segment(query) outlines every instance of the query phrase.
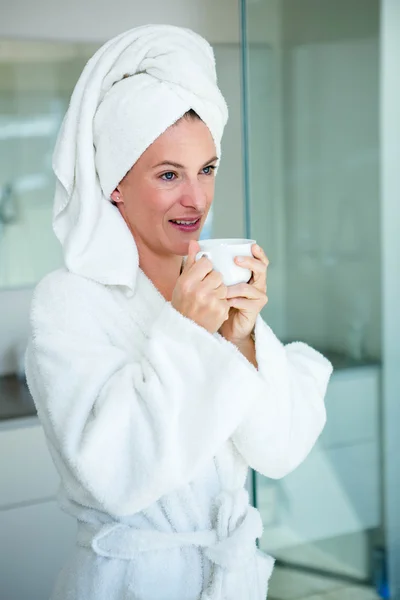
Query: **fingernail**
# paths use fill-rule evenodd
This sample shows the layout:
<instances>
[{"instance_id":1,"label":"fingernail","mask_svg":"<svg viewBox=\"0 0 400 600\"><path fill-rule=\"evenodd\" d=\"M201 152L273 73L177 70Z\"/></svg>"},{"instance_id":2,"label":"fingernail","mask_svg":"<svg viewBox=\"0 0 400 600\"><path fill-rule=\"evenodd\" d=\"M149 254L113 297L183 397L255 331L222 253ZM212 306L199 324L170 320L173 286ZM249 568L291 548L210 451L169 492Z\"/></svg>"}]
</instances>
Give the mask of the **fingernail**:
<instances>
[{"instance_id":1,"label":"fingernail","mask_svg":"<svg viewBox=\"0 0 400 600\"><path fill-rule=\"evenodd\" d=\"M236 257L236 261L241 263L244 262L245 259L242 257Z\"/></svg>"}]
</instances>

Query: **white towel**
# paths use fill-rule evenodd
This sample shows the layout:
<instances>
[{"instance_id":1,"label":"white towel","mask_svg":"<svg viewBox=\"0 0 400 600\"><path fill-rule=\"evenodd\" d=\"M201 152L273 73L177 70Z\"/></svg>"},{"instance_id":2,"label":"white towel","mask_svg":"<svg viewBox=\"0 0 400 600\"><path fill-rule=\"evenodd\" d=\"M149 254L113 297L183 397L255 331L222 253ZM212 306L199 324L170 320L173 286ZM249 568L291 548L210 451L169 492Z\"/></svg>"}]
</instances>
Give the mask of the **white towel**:
<instances>
[{"instance_id":1,"label":"white towel","mask_svg":"<svg viewBox=\"0 0 400 600\"><path fill-rule=\"evenodd\" d=\"M150 144L189 110L193 109L210 129L219 157L221 138L228 114L226 103L217 85L214 56L211 46L200 36L189 30L167 25L150 25L131 30L116 37L100 48L87 64L76 86L56 144L53 160L53 168L57 178L53 218L53 229L63 247L65 264L70 271L105 284L124 285L134 289L138 264L138 254L132 235L118 211L110 202L110 194Z\"/></svg>"}]
</instances>

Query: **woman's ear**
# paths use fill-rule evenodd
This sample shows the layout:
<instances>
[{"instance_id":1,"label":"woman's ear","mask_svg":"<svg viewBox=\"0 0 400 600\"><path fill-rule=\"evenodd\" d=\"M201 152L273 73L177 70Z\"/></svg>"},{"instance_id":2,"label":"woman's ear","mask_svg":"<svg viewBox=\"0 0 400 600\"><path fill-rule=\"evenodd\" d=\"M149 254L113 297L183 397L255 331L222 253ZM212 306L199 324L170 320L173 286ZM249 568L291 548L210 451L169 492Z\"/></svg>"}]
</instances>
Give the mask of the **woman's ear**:
<instances>
[{"instance_id":1,"label":"woman's ear","mask_svg":"<svg viewBox=\"0 0 400 600\"><path fill-rule=\"evenodd\" d=\"M122 194L118 188L116 188L111 194L111 196L110 196L113 203L113 204L117 205L123 202Z\"/></svg>"}]
</instances>

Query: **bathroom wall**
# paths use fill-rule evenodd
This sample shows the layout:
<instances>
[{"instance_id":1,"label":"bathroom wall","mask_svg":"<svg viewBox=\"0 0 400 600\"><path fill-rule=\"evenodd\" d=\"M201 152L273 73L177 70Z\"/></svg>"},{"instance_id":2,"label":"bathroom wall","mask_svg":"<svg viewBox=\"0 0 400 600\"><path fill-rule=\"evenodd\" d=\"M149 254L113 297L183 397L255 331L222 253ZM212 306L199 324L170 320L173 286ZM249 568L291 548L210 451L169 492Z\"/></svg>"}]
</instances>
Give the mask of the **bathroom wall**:
<instances>
[{"instance_id":1,"label":"bathroom wall","mask_svg":"<svg viewBox=\"0 0 400 600\"><path fill-rule=\"evenodd\" d=\"M152 0L148 2L134 2L127 0L116 0L111 4L104 0L88 0L83 3L78 0L71 0L67 4L62 0L36 0L32 3L27 0L15 0L7 5L7 10L2 10L0 25L0 36L33 39L44 39L78 41L103 41L131 27L149 23L165 23L192 28L212 42L227 43L237 43L239 38L238 4L237 0L206 0L199 2L192 0Z\"/></svg>"}]
</instances>

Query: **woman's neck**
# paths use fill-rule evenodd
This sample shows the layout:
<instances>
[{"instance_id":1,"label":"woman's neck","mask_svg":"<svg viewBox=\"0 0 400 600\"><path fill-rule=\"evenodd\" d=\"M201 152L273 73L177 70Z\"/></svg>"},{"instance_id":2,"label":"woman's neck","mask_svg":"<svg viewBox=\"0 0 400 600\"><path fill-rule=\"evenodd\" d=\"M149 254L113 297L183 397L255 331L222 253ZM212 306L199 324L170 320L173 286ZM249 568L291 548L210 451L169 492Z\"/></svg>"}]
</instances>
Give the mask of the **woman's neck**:
<instances>
[{"instance_id":1,"label":"woman's neck","mask_svg":"<svg viewBox=\"0 0 400 600\"><path fill-rule=\"evenodd\" d=\"M141 269L167 301L171 301L174 288L181 271L183 257L176 255L159 255L148 249L138 247L139 257L139 265Z\"/></svg>"}]
</instances>

